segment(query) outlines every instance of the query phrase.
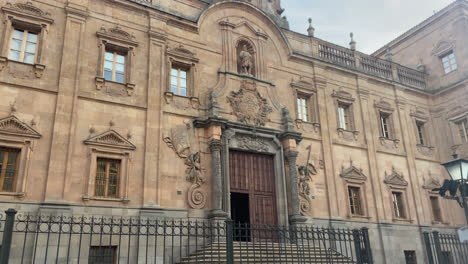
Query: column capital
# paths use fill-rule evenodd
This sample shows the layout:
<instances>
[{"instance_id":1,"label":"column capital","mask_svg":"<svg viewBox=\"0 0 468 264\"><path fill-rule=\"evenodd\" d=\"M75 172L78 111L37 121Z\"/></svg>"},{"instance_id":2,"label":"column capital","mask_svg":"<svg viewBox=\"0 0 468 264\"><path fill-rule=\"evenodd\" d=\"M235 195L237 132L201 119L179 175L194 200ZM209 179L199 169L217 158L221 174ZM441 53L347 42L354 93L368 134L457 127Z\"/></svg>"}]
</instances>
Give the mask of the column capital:
<instances>
[{"instance_id":1,"label":"column capital","mask_svg":"<svg viewBox=\"0 0 468 264\"><path fill-rule=\"evenodd\" d=\"M222 147L222 143L221 140L217 139L213 139L209 140L208 144L210 148L210 149L212 152L216 151L220 151Z\"/></svg>"}]
</instances>

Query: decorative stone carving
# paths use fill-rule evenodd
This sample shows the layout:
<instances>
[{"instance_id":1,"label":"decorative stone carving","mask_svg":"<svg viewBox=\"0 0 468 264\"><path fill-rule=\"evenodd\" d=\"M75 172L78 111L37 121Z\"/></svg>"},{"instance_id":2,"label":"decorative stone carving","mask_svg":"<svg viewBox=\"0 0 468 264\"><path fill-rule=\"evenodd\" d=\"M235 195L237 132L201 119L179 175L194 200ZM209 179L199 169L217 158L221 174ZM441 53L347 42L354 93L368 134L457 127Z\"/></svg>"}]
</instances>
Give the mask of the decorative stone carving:
<instances>
[{"instance_id":1,"label":"decorative stone carving","mask_svg":"<svg viewBox=\"0 0 468 264\"><path fill-rule=\"evenodd\" d=\"M400 173L397 172L393 166L392 168L392 172L389 174L388 175L386 171L385 174L384 184L385 183L390 185L403 186L408 186L408 182L404 179L404 176Z\"/></svg>"},{"instance_id":2,"label":"decorative stone carving","mask_svg":"<svg viewBox=\"0 0 468 264\"><path fill-rule=\"evenodd\" d=\"M388 139L384 137L379 137L381 145L389 149L398 149L399 147L400 140L396 139Z\"/></svg>"},{"instance_id":3,"label":"decorative stone carving","mask_svg":"<svg viewBox=\"0 0 468 264\"><path fill-rule=\"evenodd\" d=\"M166 53L167 51L168 56L173 57L177 59L181 59L187 62L196 63L200 62L199 61L199 59L197 58L195 53L191 51L186 48L181 44L179 44L179 45L173 48L168 47Z\"/></svg>"},{"instance_id":4,"label":"decorative stone carving","mask_svg":"<svg viewBox=\"0 0 468 264\"><path fill-rule=\"evenodd\" d=\"M357 141L360 133L359 131L352 131L344 130L343 128L339 128L337 129L338 135L339 137L344 139L348 141Z\"/></svg>"},{"instance_id":5,"label":"decorative stone carving","mask_svg":"<svg viewBox=\"0 0 468 264\"><path fill-rule=\"evenodd\" d=\"M432 192L433 189L440 188L441 186L440 181L435 179L431 173L429 171L429 175L424 181L424 185L422 187L430 192Z\"/></svg>"},{"instance_id":6,"label":"decorative stone carving","mask_svg":"<svg viewBox=\"0 0 468 264\"><path fill-rule=\"evenodd\" d=\"M305 122L300 119L297 119L295 120L296 128L299 130L310 133L319 133L320 131L320 127L321 127L320 123L311 123Z\"/></svg>"},{"instance_id":7,"label":"decorative stone carving","mask_svg":"<svg viewBox=\"0 0 468 264\"><path fill-rule=\"evenodd\" d=\"M32 4L33 3L29 1L25 3L17 3L11 4L13 3L7 3L6 6L8 8L22 13L26 13L34 16L47 18L51 16L51 14L47 12L40 9L41 8L36 7Z\"/></svg>"},{"instance_id":8,"label":"decorative stone carving","mask_svg":"<svg viewBox=\"0 0 468 264\"><path fill-rule=\"evenodd\" d=\"M107 29L107 30L102 26L98 32L96 33L99 35L107 37L115 38L121 40L125 40L130 42L137 46L137 44L136 39L134 35L127 32L120 27L119 26L115 26L114 28Z\"/></svg>"},{"instance_id":9,"label":"decorative stone carving","mask_svg":"<svg viewBox=\"0 0 468 264\"><path fill-rule=\"evenodd\" d=\"M419 120L424 121L428 120L428 114L423 110L419 108L415 108L410 111L410 116L411 116Z\"/></svg>"},{"instance_id":10,"label":"decorative stone carving","mask_svg":"<svg viewBox=\"0 0 468 264\"><path fill-rule=\"evenodd\" d=\"M251 53L249 52L246 44L243 44L243 45L240 52L239 53L239 60L238 58L240 65L240 74L252 75L253 63L253 58Z\"/></svg>"},{"instance_id":11,"label":"decorative stone carving","mask_svg":"<svg viewBox=\"0 0 468 264\"><path fill-rule=\"evenodd\" d=\"M312 179L311 175L316 175L317 171L316 167L310 162L311 145L308 148L309 151L308 158L306 165L300 166L298 168L298 173L299 175L298 180L298 184L300 200L300 211L302 215L305 215L311 212L311 192L309 183Z\"/></svg>"},{"instance_id":12,"label":"decorative stone carving","mask_svg":"<svg viewBox=\"0 0 468 264\"><path fill-rule=\"evenodd\" d=\"M261 139L262 138L247 136L239 136L237 137L238 141L238 147L247 150L259 152L264 152L268 151L268 144Z\"/></svg>"},{"instance_id":13,"label":"decorative stone carving","mask_svg":"<svg viewBox=\"0 0 468 264\"><path fill-rule=\"evenodd\" d=\"M433 156L435 153L435 147L431 146L427 146L419 144L416 145L418 152L427 157L433 157Z\"/></svg>"},{"instance_id":14,"label":"decorative stone carving","mask_svg":"<svg viewBox=\"0 0 468 264\"><path fill-rule=\"evenodd\" d=\"M124 137L119 134L119 133L112 129L109 129L109 130L105 132L89 138L84 141L85 144L99 145L104 146L109 146L127 149L133 150L137 148L129 141Z\"/></svg>"},{"instance_id":15,"label":"decorative stone carving","mask_svg":"<svg viewBox=\"0 0 468 264\"><path fill-rule=\"evenodd\" d=\"M11 116L1 119L0 120L0 133L14 135L24 136L34 138L40 138L41 136L40 134L31 127L25 123L19 120L16 116L12 115Z\"/></svg>"},{"instance_id":16,"label":"decorative stone carving","mask_svg":"<svg viewBox=\"0 0 468 264\"><path fill-rule=\"evenodd\" d=\"M260 126L264 126L267 121L269 120L268 115L272 112L272 108L269 105L266 99L262 98L256 87L256 82L250 82L246 80L242 81L240 90L236 92L234 90L228 98L234 113L237 117L238 121L251 125Z\"/></svg>"},{"instance_id":17,"label":"decorative stone carving","mask_svg":"<svg viewBox=\"0 0 468 264\"><path fill-rule=\"evenodd\" d=\"M441 36L442 39L437 42L434 47L431 53L433 56L442 56L455 48L455 41L450 38L445 38Z\"/></svg>"},{"instance_id":18,"label":"decorative stone carving","mask_svg":"<svg viewBox=\"0 0 468 264\"><path fill-rule=\"evenodd\" d=\"M205 182L205 178L202 172L202 169L200 161L200 152L192 152L188 132L190 125L181 125L167 131L163 136L163 140L178 156L184 160L184 164L187 166L186 173L186 180L191 183L191 185L188 190L187 201L190 207L194 209L203 209L206 204L206 194L200 189Z\"/></svg>"},{"instance_id":19,"label":"decorative stone carving","mask_svg":"<svg viewBox=\"0 0 468 264\"><path fill-rule=\"evenodd\" d=\"M332 97L336 98L336 99L345 103L352 104L355 100L351 94L343 90L345 89L341 88L337 91L334 90L332 94Z\"/></svg>"},{"instance_id":20,"label":"decorative stone carving","mask_svg":"<svg viewBox=\"0 0 468 264\"><path fill-rule=\"evenodd\" d=\"M341 177L347 180L363 182L367 181L367 176L364 175L363 170L358 168L353 165L353 161L351 159L350 161L350 165L349 167L345 169L345 168L343 165L340 175Z\"/></svg>"}]
</instances>

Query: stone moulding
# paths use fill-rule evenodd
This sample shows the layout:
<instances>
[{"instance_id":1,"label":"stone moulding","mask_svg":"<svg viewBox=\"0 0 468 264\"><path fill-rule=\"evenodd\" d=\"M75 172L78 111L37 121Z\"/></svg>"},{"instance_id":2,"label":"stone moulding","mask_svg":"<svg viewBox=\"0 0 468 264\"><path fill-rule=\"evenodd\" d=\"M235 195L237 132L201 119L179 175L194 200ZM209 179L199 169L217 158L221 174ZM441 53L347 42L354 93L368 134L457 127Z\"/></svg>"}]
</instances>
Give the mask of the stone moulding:
<instances>
[{"instance_id":1,"label":"stone moulding","mask_svg":"<svg viewBox=\"0 0 468 264\"><path fill-rule=\"evenodd\" d=\"M231 94L231 96L227 97L230 103L233 110L233 114L237 116L238 121L246 124L258 126L264 126L267 121L269 121L268 117L272 110L267 101L267 100L262 97L258 91L256 86L256 82L252 82L244 80L242 81L240 90L236 92L234 90Z\"/></svg>"},{"instance_id":2,"label":"stone moulding","mask_svg":"<svg viewBox=\"0 0 468 264\"><path fill-rule=\"evenodd\" d=\"M109 129L111 130L105 132L89 138L84 141L85 144L92 145L106 146L115 147L132 150L135 150L136 148L132 143L119 134L119 133L112 129Z\"/></svg>"},{"instance_id":3,"label":"stone moulding","mask_svg":"<svg viewBox=\"0 0 468 264\"><path fill-rule=\"evenodd\" d=\"M367 181L367 176L364 175L363 170L358 168L354 166L352 160L350 161L350 165L349 167L345 169L343 165L341 170L340 177L341 177L348 181L352 181L363 182Z\"/></svg>"},{"instance_id":4,"label":"stone moulding","mask_svg":"<svg viewBox=\"0 0 468 264\"><path fill-rule=\"evenodd\" d=\"M187 202L192 209L203 209L206 204L206 193L201 189L205 182L205 177L202 171L199 152L192 152L188 132L190 126L180 125L171 129L170 129L164 133L163 140L167 145L170 148L183 160L186 167L186 180L191 183L191 185L188 190L187 198Z\"/></svg>"},{"instance_id":5,"label":"stone moulding","mask_svg":"<svg viewBox=\"0 0 468 264\"><path fill-rule=\"evenodd\" d=\"M21 3L7 3L5 7L1 7L3 11L15 14L19 14L23 16L27 16L31 18L52 24L54 20L51 18L51 14L33 5L32 2L28 1L29 2Z\"/></svg>"},{"instance_id":6,"label":"stone moulding","mask_svg":"<svg viewBox=\"0 0 468 264\"><path fill-rule=\"evenodd\" d=\"M390 185L400 186L404 187L408 186L408 182L405 180L403 175L397 172L395 168L393 167L392 166L392 171L389 175L385 170L385 176L384 183Z\"/></svg>"},{"instance_id":7,"label":"stone moulding","mask_svg":"<svg viewBox=\"0 0 468 264\"><path fill-rule=\"evenodd\" d=\"M16 116L12 115L11 116L1 119L0 120L0 133L18 136L24 136L32 138L40 138L41 136L38 132L33 129L33 128L19 120Z\"/></svg>"}]
</instances>

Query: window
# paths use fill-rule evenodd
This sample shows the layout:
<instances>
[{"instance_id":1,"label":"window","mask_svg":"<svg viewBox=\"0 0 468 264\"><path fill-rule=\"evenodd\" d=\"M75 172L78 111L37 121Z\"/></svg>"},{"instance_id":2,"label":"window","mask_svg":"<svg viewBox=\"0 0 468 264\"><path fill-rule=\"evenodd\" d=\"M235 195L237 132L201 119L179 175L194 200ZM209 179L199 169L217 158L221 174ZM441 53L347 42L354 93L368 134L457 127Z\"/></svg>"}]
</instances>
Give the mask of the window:
<instances>
[{"instance_id":1,"label":"window","mask_svg":"<svg viewBox=\"0 0 468 264\"><path fill-rule=\"evenodd\" d=\"M441 210L440 207L438 197L434 196L431 196L430 199L432 212L433 216L433 220L436 222L442 222Z\"/></svg>"},{"instance_id":2,"label":"window","mask_svg":"<svg viewBox=\"0 0 468 264\"><path fill-rule=\"evenodd\" d=\"M97 163L96 179L95 190L95 197L114 198L118 198L119 187L120 169L120 160L110 159L98 158Z\"/></svg>"},{"instance_id":3,"label":"window","mask_svg":"<svg viewBox=\"0 0 468 264\"><path fill-rule=\"evenodd\" d=\"M454 260L452 254L452 252L448 251L443 251L441 252L442 254L440 263L449 264L454 264Z\"/></svg>"},{"instance_id":4,"label":"window","mask_svg":"<svg viewBox=\"0 0 468 264\"><path fill-rule=\"evenodd\" d=\"M350 106L345 104L340 104L339 103L338 108L339 127L340 128L346 130L351 130L351 125L349 121L350 119Z\"/></svg>"},{"instance_id":5,"label":"window","mask_svg":"<svg viewBox=\"0 0 468 264\"><path fill-rule=\"evenodd\" d=\"M104 67L104 79L108 81L112 81L120 83L124 83L125 81L125 55L118 53L114 51L110 51L106 50L105 54Z\"/></svg>"},{"instance_id":6,"label":"window","mask_svg":"<svg viewBox=\"0 0 468 264\"><path fill-rule=\"evenodd\" d=\"M390 115L385 113L380 113L380 121L381 127L382 137L389 139L390 139Z\"/></svg>"},{"instance_id":7,"label":"window","mask_svg":"<svg viewBox=\"0 0 468 264\"><path fill-rule=\"evenodd\" d=\"M12 60L26 63L31 64L35 64L35 58L37 47L38 38L38 34L27 30L23 30L15 28L14 27L11 40L10 47L9 59Z\"/></svg>"},{"instance_id":8,"label":"window","mask_svg":"<svg viewBox=\"0 0 468 264\"><path fill-rule=\"evenodd\" d=\"M468 141L468 123L467 119L465 119L456 123L459 132L460 138L462 143L467 143Z\"/></svg>"},{"instance_id":9,"label":"window","mask_svg":"<svg viewBox=\"0 0 468 264\"><path fill-rule=\"evenodd\" d=\"M405 263L408 264L417 264L416 258L416 254L415 251L406 251L405 249L404 253L405 257Z\"/></svg>"},{"instance_id":10,"label":"window","mask_svg":"<svg viewBox=\"0 0 468 264\"><path fill-rule=\"evenodd\" d=\"M184 68L178 67L172 67L171 71L170 82L170 88L172 93L176 95L185 96L187 96L187 84L188 70Z\"/></svg>"},{"instance_id":11,"label":"window","mask_svg":"<svg viewBox=\"0 0 468 264\"><path fill-rule=\"evenodd\" d=\"M4 148L0 148L0 190L4 192L13 192L15 187L15 180L17 173L20 154L20 150L16 149Z\"/></svg>"},{"instance_id":12,"label":"window","mask_svg":"<svg viewBox=\"0 0 468 264\"><path fill-rule=\"evenodd\" d=\"M298 119L299 119L305 122L309 122L309 108L308 106L309 102L309 98L302 96L298 96L297 101L297 111Z\"/></svg>"},{"instance_id":13,"label":"window","mask_svg":"<svg viewBox=\"0 0 468 264\"><path fill-rule=\"evenodd\" d=\"M112 264L116 263L116 253L117 247L115 246L92 246L90 247L88 263L91 264Z\"/></svg>"},{"instance_id":14,"label":"window","mask_svg":"<svg viewBox=\"0 0 468 264\"><path fill-rule=\"evenodd\" d=\"M404 211L404 207L403 194L400 192L392 192L392 200L393 204L394 216L397 218L406 218L405 212Z\"/></svg>"},{"instance_id":15,"label":"window","mask_svg":"<svg viewBox=\"0 0 468 264\"><path fill-rule=\"evenodd\" d=\"M360 192L360 188L358 187L348 187L349 200L350 204L351 214L354 215L362 216L363 214L361 202Z\"/></svg>"},{"instance_id":16,"label":"window","mask_svg":"<svg viewBox=\"0 0 468 264\"><path fill-rule=\"evenodd\" d=\"M455 57L453 52L450 52L450 53L442 57L442 61L444 69L446 74L451 72L457 69L457 65Z\"/></svg>"},{"instance_id":17,"label":"window","mask_svg":"<svg viewBox=\"0 0 468 264\"><path fill-rule=\"evenodd\" d=\"M422 122L418 121L416 121L416 124L418 136L418 144L423 145L425 145L425 131L424 126L426 125Z\"/></svg>"}]
</instances>

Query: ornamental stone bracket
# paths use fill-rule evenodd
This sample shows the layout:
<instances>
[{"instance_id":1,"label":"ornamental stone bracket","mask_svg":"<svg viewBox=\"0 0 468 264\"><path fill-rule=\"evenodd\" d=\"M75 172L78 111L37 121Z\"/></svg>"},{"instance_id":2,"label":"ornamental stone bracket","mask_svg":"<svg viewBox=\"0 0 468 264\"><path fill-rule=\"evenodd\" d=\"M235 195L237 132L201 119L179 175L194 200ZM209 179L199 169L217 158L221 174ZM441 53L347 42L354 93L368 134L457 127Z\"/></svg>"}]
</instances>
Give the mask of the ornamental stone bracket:
<instances>
[{"instance_id":1,"label":"ornamental stone bracket","mask_svg":"<svg viewBox=\"0 0 468 264\"><path fill-rule=\"evenodd\" d=\"M339 137L347 141L358 141L360 132L355 130L346 130L342 128L337 128L337 132Z\"/></svg>"},{"instance_id":2,"label":"ornamental stone bracket","mask_svg":"<svg viewBox=\"0 0 468 264\"><path fill-rule=\"evenodd\" d=\"M107 94L111 96L132 96L134 93L135 88L135 84L129 83L123 84L112 82L106 82L106 80L102 77L97 77L95 78L96 90L105 92Z\"/></svg>"},{"instance_id":3,"label":"ornamental stone bracket","mask_svg":"<svg viewBox=\"0 0 468 264\"><path fill-rule=\"evenodd\" d=\"M242 81L240 90L236 92L234 91L227 97L230 104L233 110L233 114L237 117L238 121L239 121L245 124L257 126L264 126L267 121L269 121L268 117L272 110L268 103L266 99L261 96L257 89L255 81L249 81L246 80Z\"/></svg>"},{"instance_id":4,"label":"ornamental stone bracket","mask_svg":"<svg viewBox=\"0 0 468 264\"><path fill-rule=\"evenodd\" d=\"M408 182L407 182L402 174L396 171L397 170L393 167L392 166L392 171L389 175L385 170L385 176L384 183L389 185L394 186L404 187L408 186Z\"/></svg>"},{"instance_id":5,"label":"ornamental stone bracket","mask_svg":"<svg viewBox=\"0 0 468 264\"><path fill-rule=\"evenodd\" d=\"M192 209L203 209L206 204L206 193L201 189L206 180L202 170L199 152L192 152L188 131L191 125L180 125L165 132L163 136L163 141L182 159L183 159L186 166L186 180L191 183L191 185L188 190L187 202Z\"/></svg>"}]
</instances>

